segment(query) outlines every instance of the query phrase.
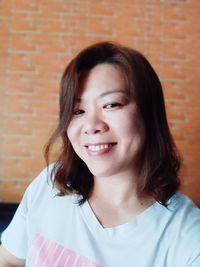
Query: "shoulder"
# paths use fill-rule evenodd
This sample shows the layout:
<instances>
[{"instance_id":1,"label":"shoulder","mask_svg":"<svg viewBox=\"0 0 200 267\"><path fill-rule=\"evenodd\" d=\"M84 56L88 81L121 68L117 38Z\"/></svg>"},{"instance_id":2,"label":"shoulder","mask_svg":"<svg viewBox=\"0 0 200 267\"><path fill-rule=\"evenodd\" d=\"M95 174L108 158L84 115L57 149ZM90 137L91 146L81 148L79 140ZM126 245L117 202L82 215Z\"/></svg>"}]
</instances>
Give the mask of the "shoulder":
<instances>
[{"instance_id":1,"label":"shoulder","mask_svg":"<svg viewBox=\"0 0 200 267\"><path fill-rule=\"evenodd\" d=\"M53 190L54 190L53 183L51 177L51 173L53 169L54 165L53 163L42 170L33 180L29 185L26 190L24 195L30 198L34 197L38 195L47 193Z\"/></svg>"},{"instance_id":2,"label":"shoulder","mask_svg":"<svg viewBox=\"0 0 200 267\"><path fill-rule=\"evenodd\" d=\"M190 198L180 193L176 193L170 200L169 203L168 210L171 215L174 219L176 223L176 230L179 225L179 228L182 233L182 235L185 234L187 235L190 232L194 232L199 228L200 222L200 210L193 202ZM200 231L198 229L199 234L200 237Z\"/></svg>"},{"instance_id":3,"label":"shoulder","mask_svg":"<svg viewBox=\"0 0 200 267\"><path fill-rule=\"evenodd\" d=\"M53 163L49 165L40 171L39 173L33 180L28 187L28 190L34 189L33 190L41 186L48 186L52 187L53 185L51 177L51 174L54 168L55 163Z\"/></svg>"},{"instance_id":4,"label":"shoulder","mask_svg":"<svg viewBox=\"0 0 200 267\"><path fill-rule=\"evenodd\" d=\"M53 163L49 165L40 171L39 173L31 183L30 186L34 186L38 184L45 183L50 180L50 177L55 165L54 163Z\"/></svg>"},{"instance_id":5,"label":"shoulder","mask_svg":"<svg viewBox=\"0 0 200 267\"><path fill-rule=\"evenodd\" d=\"M54 185L54 164L51 164L42 170L37 176L31 183L28 187L25 193L24 198L26 198L27 206L28 209L34 206L35 207L40 204L40 207L42 203L48 203L48 201L55 200L58 198L63 198L63 197L59 197L59 191ZM64 197L66 202L73 202L73 201L75 197L76 196L71 194Z\"/></svg>"},{"instance_id":6,"label":"shoulder","mask_svg":"<svg viewBox=\"0 0 200 267\"><path fill-rule=\"evenodd\" d=\"M190 198L183 194L177 192L177 193L172 196L169 200L166 207L160 204L156 203L155 208L155 215L162 225L163 228L168 229L169 229L171 234L172 232L173 238L176 236L183 238L189 237L191 235L195 235L199 236L199 240L200 238L200 233L199 229L200 223L200 210L193 202Z\"/></svg>"},{"instance_id":7,"label":"shoulder","mask_svg":"<svg viewBox=\"0 0 200 267\"><path fill-rule=\"evenodd\" d=\"M197 221L200 221L200 210L194 203L190 198L185 195L180 193L177 193L170 199L168 209L169 207L169 211L174 212L172 213L177 214L180 219L180 220L184 219L185 224L190 223L188 224L193 223Z\"/></svg>"},{"instance_id":8,"label":"shoulder","mask_svg":"<svg viewBox=\"0 0 200 267\"><path fill-rule=\"evenodd\" d=\"M168 212L170 213L171 221L171 226L173 243L172 241L171 246L176 253L176 257L183 259L184 258L189 262L191 261L200 254L200 210L193 202L190 198L180 193L176 193L170 200L168 208Z\"/></svg>"}]
</instances>

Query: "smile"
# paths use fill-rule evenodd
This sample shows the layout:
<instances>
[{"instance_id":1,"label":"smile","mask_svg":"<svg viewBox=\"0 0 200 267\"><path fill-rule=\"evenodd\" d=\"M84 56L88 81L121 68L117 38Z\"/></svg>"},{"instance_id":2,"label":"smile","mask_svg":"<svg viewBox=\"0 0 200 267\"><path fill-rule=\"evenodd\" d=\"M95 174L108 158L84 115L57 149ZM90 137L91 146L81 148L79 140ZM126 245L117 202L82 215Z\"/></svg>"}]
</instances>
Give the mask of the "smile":
<instances>
[{"instance_id":1,"label":"smile","mask_svg":"<svg viewBox=\"0 0 200 267\"><path fill-rule=\"evenodd\" d=\"M117 144L115 143L108 143L104 144L96 144L88 145L86 146L89 151L94 152L99 152L104 151L109 149L115 145Z\"/></svg>"}]
</instances>

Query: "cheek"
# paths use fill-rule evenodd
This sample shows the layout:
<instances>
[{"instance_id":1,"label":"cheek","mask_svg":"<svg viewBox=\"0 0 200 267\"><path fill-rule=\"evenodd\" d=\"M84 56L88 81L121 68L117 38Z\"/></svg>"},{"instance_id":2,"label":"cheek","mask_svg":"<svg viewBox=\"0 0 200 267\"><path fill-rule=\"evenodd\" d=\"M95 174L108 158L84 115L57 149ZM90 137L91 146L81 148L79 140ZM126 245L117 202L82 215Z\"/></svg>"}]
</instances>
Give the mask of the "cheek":
<instances>
[{"instance_id":1,"label":"cheek","mask_svg":"<svg viewBox=\"0 0 200 267\"><path fill-rule=\"evenodd\" d=\"M138 118L134 120L133 124L133 128L135 132L143 136L144 136L145 130L144 129L144 125L141 119L139 118Z\"/></svg>"},{"instance_id":2,"label":"cheek","mask_svg":"<svg viewBox=\"0 0 200 267\"><path fill-rule=\"evenodd\" d=\"M127 114L127 115L125 118L124 116L121 118L118 117L117 123L115 123L115 131L121 135L123 138L123 136L130 137L139 136L143 137L144 135L144 126L142 120L139 116L135 116L132 114Z\"/></svg>"},{"instance_id":3,"label":"cheek","mask_svg":"<svg viewBox=\"0 0 200 267\"><path fill-rule=\"evenodd\" d=\"M78 128L76 124L72 122L71 121L67 129L67 135L72 145L74 146L74 142L75 143L77 142Z\"/></svg>"},{"instance_id":4,"label":"cheek","mask_svg":"<svg viewBox=\"0 0 200 267\"><path fill-rule=\"evenodd\" d=\"M67 135L70 142L76 154L81 158L81 149L80 151L81 147L81 123L77 123L77 121L71 121L67 129Z\"/></svg>"}]
</instances>

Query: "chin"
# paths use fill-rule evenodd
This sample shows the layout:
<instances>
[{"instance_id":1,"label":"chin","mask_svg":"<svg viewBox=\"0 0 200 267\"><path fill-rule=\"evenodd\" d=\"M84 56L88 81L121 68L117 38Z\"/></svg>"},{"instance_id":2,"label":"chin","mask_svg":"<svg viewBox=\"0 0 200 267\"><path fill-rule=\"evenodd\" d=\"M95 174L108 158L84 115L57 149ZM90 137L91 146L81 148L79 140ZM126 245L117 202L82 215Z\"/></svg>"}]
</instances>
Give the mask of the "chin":
<instances>
[{"instance_id":1,"label":"chin","mask_svg":"<svg viewBox=\"0 0 200 267\"><path fill-rule=\"evenodd\" d=\"M93 176L98 177L107 177L112 176L118 173L119 173L119 171L111 169L110 167L106 169L104 168L105 169L101 168L100 169L94 168L90 168L88 167L90 171L93 175Z\"/></svg>"}]
</instances>

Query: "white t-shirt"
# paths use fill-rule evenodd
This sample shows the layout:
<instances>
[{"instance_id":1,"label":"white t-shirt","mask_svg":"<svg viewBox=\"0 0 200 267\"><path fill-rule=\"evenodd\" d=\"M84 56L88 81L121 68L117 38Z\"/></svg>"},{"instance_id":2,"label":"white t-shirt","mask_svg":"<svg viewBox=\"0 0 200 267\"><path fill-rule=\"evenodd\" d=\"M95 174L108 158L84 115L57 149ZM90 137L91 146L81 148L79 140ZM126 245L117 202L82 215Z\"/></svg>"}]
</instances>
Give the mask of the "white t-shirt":
<instances>
[{"instance_id":1,"label":"white t-shirt","mask_svg":"<svg viewBox=\"0 0 200 267\"><path fill-rule=\"evenodd\" d=\"M157 202L148 208L142 213L126 223L112 228L103 228L97 219L87 201L81 207L77 203L79 195L57 196L58 191L52 185L50 180L47 181L47 171L45 168L26 190L22 201L12 221L6 230L2 233L2 243L5 248L18 258L26 259L26 266L31 267L132 267L200 267L200 212L190 199L179 193L175 194L169 201L169 205L167 209Z\"/></svg>"}]
</instances>

